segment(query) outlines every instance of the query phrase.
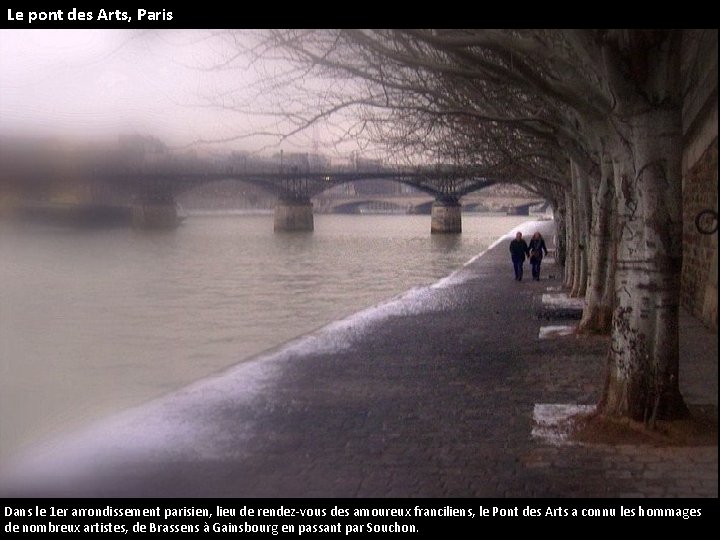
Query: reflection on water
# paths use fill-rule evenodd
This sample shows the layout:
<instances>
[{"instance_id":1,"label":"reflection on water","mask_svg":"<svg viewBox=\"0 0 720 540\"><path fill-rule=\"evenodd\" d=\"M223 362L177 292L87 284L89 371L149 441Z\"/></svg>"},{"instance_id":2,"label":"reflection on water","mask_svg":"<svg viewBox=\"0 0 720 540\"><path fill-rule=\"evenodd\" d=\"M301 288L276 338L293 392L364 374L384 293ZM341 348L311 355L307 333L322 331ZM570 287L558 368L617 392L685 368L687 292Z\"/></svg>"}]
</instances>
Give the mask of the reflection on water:
<instances>
[{"instance_id":1,"label":"reflection on water","mask_svg":"<svg viewBox=\"0 0 720 540\"><path fill-rule=\"evenodd\" d=\"M148 232L124 229L82 231L51 228L14 229L3 227L0 235L0 458L41 436L166 393L324 325L417 286L428 285L451 273L527 217L464 215L462 235L430 235L429 216L369 215L361 216L317 215L314 233L273 233L272 215L232 215L190 216L178 230Z\"/></svg>"}]
</instances>

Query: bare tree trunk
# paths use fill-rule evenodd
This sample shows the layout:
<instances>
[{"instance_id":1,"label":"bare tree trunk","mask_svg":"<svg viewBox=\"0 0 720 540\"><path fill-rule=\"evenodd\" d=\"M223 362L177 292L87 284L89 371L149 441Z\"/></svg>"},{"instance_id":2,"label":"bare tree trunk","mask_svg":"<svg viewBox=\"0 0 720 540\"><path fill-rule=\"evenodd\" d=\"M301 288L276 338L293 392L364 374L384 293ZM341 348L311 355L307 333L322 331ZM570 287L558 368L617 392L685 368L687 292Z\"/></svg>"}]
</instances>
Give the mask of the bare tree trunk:
<instances>
[{"instance_id":1,"label":"bare tree trunk","mask_svg":"<svg viewBox=\"0 0 720 540\"><path fill-rule=\"evenodd\" d=\"M679 299L682 258L681 96L680 79L680 33L672 30L625 30L606 34L603 56L608 83L617 102L610 118L610 142L616 167L615 182L618 226L615 298L606 380L599 408L603 414L626 417L652 424L658 419L673 419L686 416L688 411L679 390Z\"/></svg>"},{"instance_id":2,"label":"bare tree trunk","mask_svg":"<svg viewBox=\"0 0 720 540\"><path fill-rule=\"evenodd\" d=\"M560 265L564 270L566 259L566 210L563 194L562 201L557 200L554 209L554 219L556 227L555 240L555 262Z\"/></svg>"},{"instance_id":3,"label":"bare tree trunk","mask_svg":"<svg viewBox=\"0 0 720 540\"><path fill-rule=\"evenodd\" d=\"M658 108L624 119L625 145L621 142L622 147L615 188L617 193L619 230L615 284L615 300L607 374L600 409L604 414L628 417L651 424L657 419L683 418L688 412L679 390L679 341L678 332L680 273L682 260L681 243L681 178L680 155L681 142L680 115L678 108Z\"/></svg>"},{"instance_id":4,"label":"bare tree trunk","mask_svg":"<svg viewBox=\"0 0 720 540\"><path fill-rule=\"evenodd\" d=\"M592 211L591 246L588 277L588 284L585 297L585 306L582 318L578 326L578 333L586 333L609 334L611 325L614 272L613 203L612 165L602 155L599 180L594 188L591 184L592 198Z\"/></svg>"},{"instance_id":5,"label":"bare tree trunk","mask_svg":"<svg viewBox=\"0 0 720 540\"><path fill-rule=\"evenodd\" d=\"M588 261L591 247L589 243L589 225L591 218L591 208L589 182L588 176L573 162L572 169L574 199L576 211L575 227L576 241L578 251L575 263L576 268L572 290L570 296L575 297L585 297L588 277Z\"/></svg>"},{"instance_id":6,"label":"bare tree trunk","mask_svg":"<svg viewBox=\"0 0 720 540\"><path fill-rule=\"evenodd\" d=\"M563 287L566 289L571 289L573 285L575 269L575 261L577 254L577 249L575 243L575 229L576 211L571 190L567 190L565 194L565 244L566 248Z\"/></svg>"}]
</instances>

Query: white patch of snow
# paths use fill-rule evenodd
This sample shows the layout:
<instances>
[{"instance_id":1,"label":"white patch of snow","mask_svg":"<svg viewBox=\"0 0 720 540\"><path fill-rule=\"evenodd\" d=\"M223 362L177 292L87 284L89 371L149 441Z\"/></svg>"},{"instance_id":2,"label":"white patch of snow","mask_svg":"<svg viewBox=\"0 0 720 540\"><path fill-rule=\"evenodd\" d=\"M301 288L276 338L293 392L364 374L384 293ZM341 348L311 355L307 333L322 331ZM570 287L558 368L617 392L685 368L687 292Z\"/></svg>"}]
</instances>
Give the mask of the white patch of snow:
<instances>
[{"instance_id":1,"label":"white patch of snow","mask_svg":"<svg viewBox=\"0 0 720 540\"><path fill-rule=\"evenodd\" d=\"M547 306L559 308L582 309L584 308L584 298L570 298L564 293L546 293L542 295L542 303Z\"/></svg>"},{"instance_id":2,"label":"white patch of snow","mask_svg":"<svg viewBox=\"0 0 720 540\"><path fill-rule=\"evenodd\" d=\"M591 412L595 409L595 405L559 404L535 404L533 412L533 427L531 433L532 437L539 439L543 442L556 446L574 444L568 438L568 434L564 428L566 420L571 417L578 414L587 414Z\"/></svg>"},{"instance_id":3,"label":"white patch of snow","mask_svg":"<svg viewBox=\"0 0 720 540\"><path fill-rule=\"evenodd\" d=\"M544 326L540 328L539 333L539 339L551 339L555 337L567 335L572 335L576 329L576 325L555 325L553 326Z\"/></svg>"}]
</instances>

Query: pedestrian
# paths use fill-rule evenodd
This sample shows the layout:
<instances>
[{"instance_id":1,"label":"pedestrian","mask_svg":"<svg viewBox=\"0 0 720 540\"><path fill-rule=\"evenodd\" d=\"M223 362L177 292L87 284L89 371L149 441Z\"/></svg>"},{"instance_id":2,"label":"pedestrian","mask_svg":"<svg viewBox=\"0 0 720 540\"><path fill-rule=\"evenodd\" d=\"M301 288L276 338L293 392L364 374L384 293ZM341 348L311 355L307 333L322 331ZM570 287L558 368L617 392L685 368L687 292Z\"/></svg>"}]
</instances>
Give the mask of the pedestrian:
<instances>
[{"instance_id":1,"label":"pedestrian","mask_svg":"<svg viewBox=\"0 0 720 540\"><path fill-rule=\"evenodd\" d=\"M521 232L517 232L515 239L511 241L509 248L513 264L515 276L515 280L522 281L524 260L529 253L529 249L527 244L523 238Z\"/></svg>"},{"instance_id":2,"label":"pedestrian","mask_svg":"<svg viewBox=\"0 0 720 540\"><path fill-rule=\"evenodd\" d=\"M543 256L547 255L548 250L547 250L545 242L542 236L539 232L535 232L529 243L528 248L530 256L530 263L532 272L533 280L538 281L540 280L540 269Z\"/></svg>"}]
</instances>

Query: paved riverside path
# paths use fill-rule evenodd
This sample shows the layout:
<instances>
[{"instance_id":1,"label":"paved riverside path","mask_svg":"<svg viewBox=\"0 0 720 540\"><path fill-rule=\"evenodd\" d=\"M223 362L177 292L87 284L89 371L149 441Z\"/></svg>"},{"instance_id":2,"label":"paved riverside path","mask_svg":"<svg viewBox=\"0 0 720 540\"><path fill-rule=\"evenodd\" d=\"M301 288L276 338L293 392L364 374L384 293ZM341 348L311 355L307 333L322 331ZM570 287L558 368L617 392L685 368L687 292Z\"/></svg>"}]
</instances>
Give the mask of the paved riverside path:
<instances>
[{"instance_id":1,"label":"paved riverside path","mask_svg":"<svg viewBox=\"0 0 720 540\"><path fill-rule=\"evenodd\" d=\"M531 282L527 263L525 281L515 282L508 250L511 234L444 282L377 309L375 315L357 316L291 345L99 425L70 442L51 446L8 476L0 487L3 496L171 497L479 497L717 497L717 446L688 448L557 445L532 435L537 404L595 404L601 386L606 338L578 338L572 335L539 340L540 327L558 322L542 318L542 294L561 285L561 270L547 258L543 265L541 282ZM717 411L717 336L683 315L681 381L689 402ZM528 237L537 227L552 239L552 222L539 222L523 231Z\"/></svg>"}]
</instances>

